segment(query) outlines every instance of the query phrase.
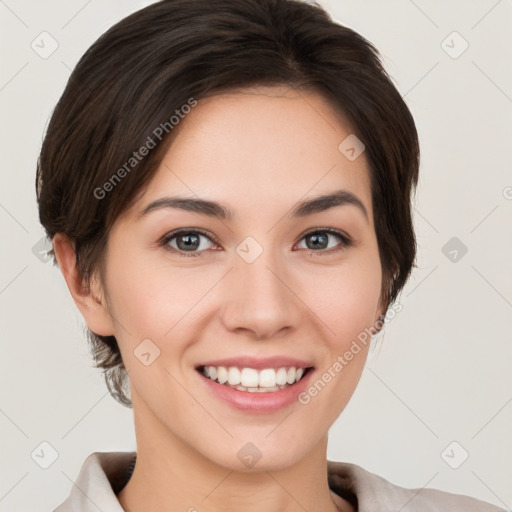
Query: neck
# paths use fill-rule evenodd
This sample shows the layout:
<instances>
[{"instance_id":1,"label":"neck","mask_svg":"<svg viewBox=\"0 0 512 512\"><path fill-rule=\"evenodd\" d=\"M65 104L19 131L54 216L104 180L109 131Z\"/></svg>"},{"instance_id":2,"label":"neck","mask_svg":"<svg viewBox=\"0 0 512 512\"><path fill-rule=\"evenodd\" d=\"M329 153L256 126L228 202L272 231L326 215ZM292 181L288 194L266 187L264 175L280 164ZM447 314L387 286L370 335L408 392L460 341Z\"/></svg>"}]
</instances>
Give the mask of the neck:
<instances>
[{"instance_id":1,"label":"neck","mask_svg":"<svg viewBox=\"0 0 512 512\"><path fill-rule=\"evenodd\" d=\"M354 510L350 504L329 489L327 478L327 436L321 439L307 455L291 466L268 470L262 463L257 471L258 464L246 471L237 470L217 464L200 453L193 447L183 442L153 417L145 415L144 426L139 420L139 415L135 413L135 425L137 441L137 458L132 477L117 497L125 512L164 512L173 510L221 512L233 512L241 510L245 512L286 512L301 509L311 512L349 512Z\"/></svg>"}]
</instances>

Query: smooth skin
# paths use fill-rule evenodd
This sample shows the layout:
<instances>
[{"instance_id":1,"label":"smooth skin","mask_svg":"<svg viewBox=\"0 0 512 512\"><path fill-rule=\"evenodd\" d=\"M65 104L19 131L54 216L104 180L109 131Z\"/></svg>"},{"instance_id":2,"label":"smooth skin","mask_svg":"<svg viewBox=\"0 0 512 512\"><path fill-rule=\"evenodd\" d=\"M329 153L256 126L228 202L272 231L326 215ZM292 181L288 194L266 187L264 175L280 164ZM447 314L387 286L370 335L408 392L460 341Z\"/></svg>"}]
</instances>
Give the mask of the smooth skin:
<instances>
[{"instance_id":1,"label":"smooth skin","mask_svg":"<svg viewBox=\"0 0 512 512\"><path fill-rule=\"evenodd\" d=\"M264 357L285 355L314 361L314 383L366 328L371 328L385 310L381 302L382 271L374 226L369 175L365 153L352 162L337 147L351 132L350 127L318 92L298 92L288 87L260 87L200 100L184 120L150 184L136 202L116 220L108 239L105 282L95 276L89 289L80 284L72 244L60 233L53 239L58 262L75 301L90 329L97 334L116 336L130 379L138 455L133 476L117 497L126 512L156 512L169 511L235 512L353 511L350 504L329 490L327 479L327 432L346 406L355 389L364 367L369 347L365 347L306 405L297 402L272 414L240 412L208 391L194 367L206 360L245 355ZM193 212L164 208L138 217L148 203L171 194L218 201L234 212L232 220L222 220ZM366 207L368 219L358 207L347 204L298 219L288 214L298 202L342 189L352 192ZM189 257L183 235L159 245L165 235L178 228L201 228L213 236L198 235L201 243L190 250L199 256ZM250 235L264 250L254 262L248 263L235 250ZM161 354L146 367L133 352L147 338L159 348ZM236 455L250 441L263 455L252 468L246 467ZM354 240L350 247L333 234L318 249L312 237L324 228L339 230Z\"/></svg>"}]
</instances>

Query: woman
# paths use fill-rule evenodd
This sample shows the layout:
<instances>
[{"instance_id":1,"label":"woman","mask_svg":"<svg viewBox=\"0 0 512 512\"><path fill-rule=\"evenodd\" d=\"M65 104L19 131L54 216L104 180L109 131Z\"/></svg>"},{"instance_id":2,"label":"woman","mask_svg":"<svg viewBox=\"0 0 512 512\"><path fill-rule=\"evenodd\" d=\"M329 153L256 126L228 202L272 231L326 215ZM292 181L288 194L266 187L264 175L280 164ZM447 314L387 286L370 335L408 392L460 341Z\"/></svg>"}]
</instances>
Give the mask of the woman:
<instances>
[{"instance_id":1,"label":"woman","mask_svg":"<svg viewBox=\"0 0 512 512\"><path fill-rule=\"evenodd\" d=\"M55 259L88 326L93 353L114 398L133 408L138 452L93 453L86 461L70 496L56 511L250 510L255 511L500 510L479 500L435 490L405 490L357 466L326 460L327 431L346 406L359 381L372 336L379 331L413 269L416 251L410 200L418 179L419 145L413 117L381 65L376 48L358 34L333 22L320 7L293 0L168 0L151 5L117 23L90 48L77 65L52 116L39 158L37 181L40 220L53 242Z\"/></svg>"}]
</instances>

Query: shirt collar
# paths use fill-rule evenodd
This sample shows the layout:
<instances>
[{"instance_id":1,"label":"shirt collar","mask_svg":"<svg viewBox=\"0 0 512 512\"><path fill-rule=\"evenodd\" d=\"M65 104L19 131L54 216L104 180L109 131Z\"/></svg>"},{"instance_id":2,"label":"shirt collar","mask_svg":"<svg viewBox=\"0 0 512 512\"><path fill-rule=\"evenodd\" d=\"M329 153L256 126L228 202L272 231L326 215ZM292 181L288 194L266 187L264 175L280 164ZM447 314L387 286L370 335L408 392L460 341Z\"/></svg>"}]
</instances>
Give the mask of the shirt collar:
<instances>
[{"instance_id":1,"label":"shirt collar","mask_svg":"<svg viewBox=\"0 0 512 512\"><path fill-rule=\"evenodd\" d=\"M465 496L455 495L432 489L408 489L397 486L377 475L369 472L358 465L327 460L328 480L330 489L352 503L358 512L369 512L377 509L381 512L389 512L397 510L397 505L408 506L408 511L439 510L439 505L446 504L452 510L482 510L496 511L501 510L489 504ZM124 512L116 496L126 484L131 476L136 462L136 452L95 452L88 456L83 465L68 497L54 512Z\"/></svg>"}]
</instances>

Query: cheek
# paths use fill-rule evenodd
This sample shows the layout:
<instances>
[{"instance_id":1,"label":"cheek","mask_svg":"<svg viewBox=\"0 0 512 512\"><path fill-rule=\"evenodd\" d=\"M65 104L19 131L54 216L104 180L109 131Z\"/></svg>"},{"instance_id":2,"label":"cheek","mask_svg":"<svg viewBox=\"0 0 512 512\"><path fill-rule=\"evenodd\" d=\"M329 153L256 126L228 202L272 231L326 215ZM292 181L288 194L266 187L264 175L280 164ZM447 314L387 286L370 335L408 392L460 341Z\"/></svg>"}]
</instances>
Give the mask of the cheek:
<instances>
[{"instance_id":1,"label":"cheek","mask_svg":"<svg viewBox=\"0 0 512 512\"><path fill-rule=\"evenodd\" d=\"M315 313L319 315L326 350L316 378L300 398L302 404L307 405L314 414L331 425L343 410L349 401L356 388L364 368L371 340L371 328L375 323L381 290L381 273L380 260L371 255L365 256L361 255L360 259L323 277L317 283L323 287L315 287L315 292L309 294L309 300L315 304Z\"/></svg>"},{"instance_id":2,"label":"cheek","mask_svg":"<svg viewBox=\"0 0 512 512\"><path fill-rule=\"evenodd\" d=\"M190 324L202 310L206 293L215 286L226 270L219 267L197 266L186 263L181 265L175 260L169 263L156 258L151 259L145 254L133 254L123 258L117 257L124 252L119 250L116 255L112 255L107 273L111 312L120 325L116 332L124 344L133 348L146 338L152 339L162 350L165 345L166 350L177 348L176 340L181 338L178 334Z\"/></svg>"},{"instance_id":3,"label":"cheek","mask_svg":"<svg viewBox=\"0 0 512 512\"><path fill-rule=\"evenodd\" d=\"M340 266L328 270L321 268L309 275L302 292L303 300L319 318L325 337L333 349L342 350L354 340L359 334L372 326L377 319L382 277L379 256L370 252L365 254L361 253Z\"/></svg>"},{"instance_id":4,"label":"cheek","mask_svg":"<svg viewBox=\"0 0 512 512\"><path fill-rule=\"evenodd\" d=\"M164 311L171 315L173 310L172 305L168 301L171 289L162 282L163 275L157 280L157 273L156 269L133 265L127 260L110 273L110 295L115 308L112 312L133 336L147 336L160 332L164 329ZM167 328L169 328L168 323L172 318L167 317ZM178 287L179 283L175 283L174 288Z\"/></svg>"}]
</instances>

